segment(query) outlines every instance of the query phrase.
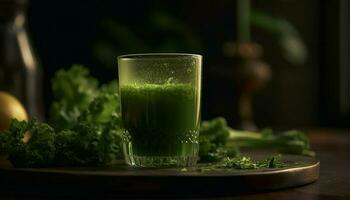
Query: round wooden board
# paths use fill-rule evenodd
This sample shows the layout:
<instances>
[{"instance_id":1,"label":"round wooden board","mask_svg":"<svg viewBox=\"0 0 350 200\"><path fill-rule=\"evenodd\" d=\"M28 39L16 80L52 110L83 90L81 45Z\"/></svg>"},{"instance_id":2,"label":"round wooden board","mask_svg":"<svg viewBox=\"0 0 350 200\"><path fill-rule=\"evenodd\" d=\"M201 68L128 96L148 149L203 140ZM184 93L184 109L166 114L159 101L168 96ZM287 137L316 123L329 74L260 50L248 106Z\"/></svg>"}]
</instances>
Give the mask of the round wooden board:
<instances>
[{"instance_id":1,"label":"round wooden board","mask_svg":"<svg viewBox=\"0 0 350 200\"><path fill-rule=\"evenodd\" d=\"M214 170L200 170L204 165L195 168L177 169L133 169L121 164L105 168L14 168L7 164L2 163L0 166L0 192L13 195L58 196L75 196L86 197L97 196L101 197L122 196L132 196L141 197L150 196L154 197L179 196L198 196L229 195L273 190L304 185L313 182L319 178L319 162L316 158L292 155L283 155L282 160L288 164L288 167L275 169L251 170L236 170L232 169ZM258 157L262 157L261 153Z\"/></svg>"}]
</instances>

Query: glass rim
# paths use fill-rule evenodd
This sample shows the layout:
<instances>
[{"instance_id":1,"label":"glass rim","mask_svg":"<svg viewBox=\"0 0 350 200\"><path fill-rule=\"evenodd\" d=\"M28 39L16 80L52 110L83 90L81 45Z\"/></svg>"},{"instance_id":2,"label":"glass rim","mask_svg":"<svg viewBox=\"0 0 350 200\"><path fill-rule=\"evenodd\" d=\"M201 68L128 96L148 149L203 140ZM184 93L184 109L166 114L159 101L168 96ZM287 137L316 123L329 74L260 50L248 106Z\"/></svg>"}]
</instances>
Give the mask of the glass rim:
<instances>
[{"instance_id":1,"label":"glass rim","mask_svg":"<svg viewBox=\"0 0 350 200\"><path fill-rule=\"evenodd\" d=\"M199 54L183 53L138 53L134 54L127 54L121 55L116 58L119 60L125 60L144 59L157 59L161 58L165 59L184 58L188 57L193 58L197 58L201 59L203 56Z\"/></svg>"}]
</instances>

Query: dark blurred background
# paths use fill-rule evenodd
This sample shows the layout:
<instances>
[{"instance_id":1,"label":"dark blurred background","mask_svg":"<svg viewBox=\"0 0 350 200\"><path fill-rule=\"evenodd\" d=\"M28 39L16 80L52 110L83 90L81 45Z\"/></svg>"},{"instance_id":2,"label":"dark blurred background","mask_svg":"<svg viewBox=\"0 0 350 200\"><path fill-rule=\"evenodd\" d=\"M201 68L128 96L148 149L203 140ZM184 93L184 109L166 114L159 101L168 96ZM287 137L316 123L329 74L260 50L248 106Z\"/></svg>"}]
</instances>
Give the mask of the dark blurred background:
<instances>
[{"instance_id":1,"label":"dark blurred background","mask_svg":"<svg viewBox=\"0 0 350 200\"><path fill-rule=\"evenodd\" d=\"M158 0L132 1L98 1L36 0L30 2L28 13L28 30L44 72L44 98L47 109L52 98L50 91L50 80L56 70L69 67L73 64L80 63L90 68L91 72L103 83L117 77L117 55L129 53L160 52L176 52L199 53L204 55L203 78L202 118L207 119L218 115L226 117L232 126L237 126L237 94L234 80L227 76L222 76L220 70L229 63L222 47L228 42L237 40L237 2L232 0L222 0L218 1L180 0L162 1ZM271 67L271 78L264 87L255 93L253 100L254 119L258 127L279 127L283 128L294 127L350 127L350 31L350 3L345 0L255 0L251 2L252 10L281 22L287 22L296 30L299 41L289 45L302 45L305 59L301 62L294 62L284 55L283 46L277 34L267 28L251 25L251 40L260 45L264 53L261 59Z\"/></svg>"}]
</instances>

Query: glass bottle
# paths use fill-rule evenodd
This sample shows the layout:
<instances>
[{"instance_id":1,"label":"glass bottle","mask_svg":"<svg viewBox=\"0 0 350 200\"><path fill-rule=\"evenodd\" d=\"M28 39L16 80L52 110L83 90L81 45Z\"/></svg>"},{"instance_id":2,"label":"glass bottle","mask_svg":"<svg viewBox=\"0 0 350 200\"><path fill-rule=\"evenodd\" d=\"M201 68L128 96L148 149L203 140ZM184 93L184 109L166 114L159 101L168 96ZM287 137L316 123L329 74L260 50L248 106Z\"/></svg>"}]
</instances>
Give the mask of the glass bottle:
<instances>
[{"instance_id":1,"label":"glass bottle","mask_svg":"<svg viewBox=\"0 0 350 200\"><path fill-rule=\"evenodd\" d=\"M0 91L6 91L17 97L25 107L30 117L34 117L38 119L43 119L41 72L36 55L35 54L32 47L31 42L26 29L26 10L27 0L0 0Z\"/></svg>"}]
</instances>

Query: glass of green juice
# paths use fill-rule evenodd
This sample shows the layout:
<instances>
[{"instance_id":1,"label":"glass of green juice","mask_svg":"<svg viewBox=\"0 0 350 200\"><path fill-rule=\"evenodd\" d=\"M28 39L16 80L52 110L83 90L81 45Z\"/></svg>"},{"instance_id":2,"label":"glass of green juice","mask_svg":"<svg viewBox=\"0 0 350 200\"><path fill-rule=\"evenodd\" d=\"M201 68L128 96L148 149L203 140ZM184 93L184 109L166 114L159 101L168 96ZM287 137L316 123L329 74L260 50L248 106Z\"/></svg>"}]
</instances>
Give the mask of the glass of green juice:
<instances>
[{"instance_id":1,"label":"glass of green juice","mask_svg":"<svg viewBox=\"0 0 350 200\"><path fill-rule=\"evenodd\" d=\"M195 165L198 159L199 141L201 86L202 56L194 54L164 53L159 53L155 54L134 54L118 56L119 87L121 103L121 110L123 126L124 130L122 135L124 156L127 164L136 167L185 167Z\"/></svg>"}]
</instances>

